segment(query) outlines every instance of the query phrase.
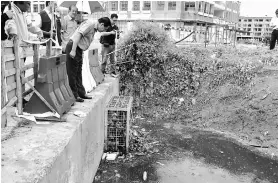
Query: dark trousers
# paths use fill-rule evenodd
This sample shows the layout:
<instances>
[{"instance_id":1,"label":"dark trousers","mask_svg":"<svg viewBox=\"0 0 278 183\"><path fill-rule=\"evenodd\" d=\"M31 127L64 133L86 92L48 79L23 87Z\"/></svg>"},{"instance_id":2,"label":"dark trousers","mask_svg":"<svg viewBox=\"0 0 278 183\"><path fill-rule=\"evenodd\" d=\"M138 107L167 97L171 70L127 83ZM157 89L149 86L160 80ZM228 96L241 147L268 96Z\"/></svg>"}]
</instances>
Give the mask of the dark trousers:
<instances>
[{"instance_id":1,"label":"dark trousers","mask_svg":"<svg viewBox=\"0 0 278 183\"><path fill-rule=\"evenodd\" d=\"M69 84L75 98L85 96L86 92L84 87L82 83L82 71L83 57L82 59L83 50L81 50L77 45L76 51L76 55L73 59L70 55L71 49L72 51L73 42L70 40L67 45L66 48L65 52L66 54L66 63L67 73L69 81Z\"/></svg>"},{"instance_id":2,"label":"dark trousers","mask_svg":"<svg viewBox=\"0 0 278 183\"><path fill-rule=\"evenodd\" d=\"M274 49L276 44L278 40L278 30L276 29L275 31L274 29L271 35L270 46L270 50Z\"/></svg>"},{"instance_id":3,"label":"dark trousers","mask_svg":"<svg viewBox=\"0 0 278 183\"><path fill-rule=\"evenodd\" d=\"M105 71L107 63L108 57L110 57L110 64L114 64L115 62L115 43L114 45L104 46L102 43L102 60L101 69L104 74L105 72ZM111 73L115 73L115 65L111 65ZM114 53L111 53L112 52Z\"/></svg>"}]
</instances>

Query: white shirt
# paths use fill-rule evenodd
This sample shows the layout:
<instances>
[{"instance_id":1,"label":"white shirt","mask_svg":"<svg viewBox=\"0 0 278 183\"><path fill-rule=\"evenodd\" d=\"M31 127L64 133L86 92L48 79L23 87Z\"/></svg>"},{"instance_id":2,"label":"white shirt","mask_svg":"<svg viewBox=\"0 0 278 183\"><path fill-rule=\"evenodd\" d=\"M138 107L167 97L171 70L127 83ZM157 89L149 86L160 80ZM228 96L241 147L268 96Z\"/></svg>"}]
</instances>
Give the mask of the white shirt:
<instances>
[{"instance_id":1,"label":"white shirt","mask_svg":"<svg viewBox=\"0 0 278 183\"><path fill-rule=\"evenodd\" d=\"M274 27L272 28L278 30L278 18L277 17L273 17L270 23L270 26L276 26Z\"/></svg>"}]
</instances>

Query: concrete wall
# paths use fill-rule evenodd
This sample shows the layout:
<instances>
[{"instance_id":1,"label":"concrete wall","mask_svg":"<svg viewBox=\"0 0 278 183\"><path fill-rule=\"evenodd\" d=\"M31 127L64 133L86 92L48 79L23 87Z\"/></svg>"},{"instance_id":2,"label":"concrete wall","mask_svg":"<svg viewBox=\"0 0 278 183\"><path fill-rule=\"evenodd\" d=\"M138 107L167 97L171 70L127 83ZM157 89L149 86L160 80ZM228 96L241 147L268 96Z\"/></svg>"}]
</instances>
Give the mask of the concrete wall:
<instances>
[{"instance_id":1,"label":"concrete wall","mask_svg":"<svg viewBox=\"0 0 278 183\"><path fill-rule=\"evenodd\" d=\"M39 124L33 124L27 127L21 127L15 130L13 137L6 141L2 141L2 182L9 183L31 183L35 182L44 183L92 183L95 174L97 169L103 152L104 140L104 113L105 105L113 95L119 95L119 88L118 79L112 78L105 78L105 82L98 86L91 94L94 98L91 100L87 100L83 103L76 103L69 112L65 115L67 122L61 123ZM86 113L86 117L78 117L73 114L76 111L81 111Z\"/></svg>"}]
</instances>

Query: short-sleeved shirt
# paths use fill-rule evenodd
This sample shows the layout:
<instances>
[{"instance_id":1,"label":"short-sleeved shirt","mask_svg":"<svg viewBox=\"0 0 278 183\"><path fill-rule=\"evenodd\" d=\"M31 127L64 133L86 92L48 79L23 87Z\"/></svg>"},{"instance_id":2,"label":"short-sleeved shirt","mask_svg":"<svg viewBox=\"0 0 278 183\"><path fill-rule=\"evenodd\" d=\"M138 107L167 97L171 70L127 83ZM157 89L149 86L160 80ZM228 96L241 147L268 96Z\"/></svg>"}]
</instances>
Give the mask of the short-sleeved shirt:
<instances>
[{"instance_id":1,"label":"short-sleeved shirt","mask_svg":"<svg viewBox=\"0 0 278 183\"><path fill-rule=\"evenodd\" d=\"M270 23L271 26L276 26L272 29L277 30L278 30L278 18L277 17L273 17Z\"/></svg>"},{"instance_id":2,"label":"short-sleeved shirt","mask_svg":"<svg viewBox=\"0 0 278 183\"><path fill-rule=\"evenodd\" d=\"M103 36L100 37L100 42L101 44L108 43L110 45L115 45L115 43L116 35L112 34L111 35ZM106 32L117 31L120 29L115 25L113 25L109 27ZM119 34L117 34L117 39L119 39Z\"/></svg>"},{"instance_id":3,"label":"short-sleeved shirt","mask_svg":"<svg viewBox=\"0 0 278 183\"><path fill-rule=\"evenodd\" d=\"M71 39L79 33L82 35L80 40L78 44L78 48L79 47L84 51L88 49L94 38L94 35L97 30L97 22L93 21L89 19L81 23L81 24L74 33L71 37Z\"/></svg>"},{"instance_id":4,"label":"short-sleeved shirt","mask_svg":"<svg viewBox=\"0 0 278 183\"><path fill-rule=\"evenodd\" d=\"M64 31L61 37L62 39L62 48L65 49L68 42L71 37L75 31L78 27L77 23L73 18L68 15L64 17L61 22L62 26L62 28Z\"/></svg>"}]
</instances>

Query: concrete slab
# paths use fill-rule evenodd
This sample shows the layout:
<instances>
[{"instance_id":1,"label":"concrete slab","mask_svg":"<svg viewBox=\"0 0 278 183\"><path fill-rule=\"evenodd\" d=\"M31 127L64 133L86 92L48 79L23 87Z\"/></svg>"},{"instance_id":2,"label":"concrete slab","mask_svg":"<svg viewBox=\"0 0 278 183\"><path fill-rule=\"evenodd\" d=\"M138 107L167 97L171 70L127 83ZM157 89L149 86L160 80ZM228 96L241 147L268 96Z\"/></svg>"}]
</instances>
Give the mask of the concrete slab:
<instances>
[{"instance_id":1,"label":"concrete slab","mask_svg":"<svg viewBox=\"0 0 278 183\"><path fill-rule=\"evenodd\" d=\"M83 103L76 103L69 112L65 116L68 122L62 123L55 123L40 125L34 125L26 127L21 127L14 130L13 137L7 140L2 142L2 160L1 181L7 183L32 183L36 182L45 183L90 183L92 182L102 156L104 143L104 113L105 105L113 95L119 95L119 83L117 78L106 77L104 83L98 86L94 91L89 94L93 96L93 100L87 100ZM86 113L86 117L78 117L73 114L76 111L81 111Z\"/></svg>"}]
</instances>

